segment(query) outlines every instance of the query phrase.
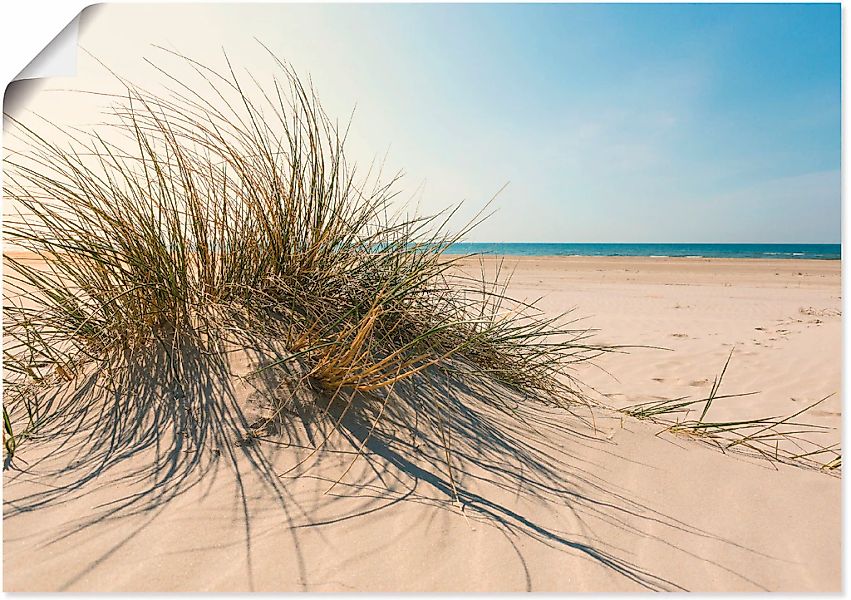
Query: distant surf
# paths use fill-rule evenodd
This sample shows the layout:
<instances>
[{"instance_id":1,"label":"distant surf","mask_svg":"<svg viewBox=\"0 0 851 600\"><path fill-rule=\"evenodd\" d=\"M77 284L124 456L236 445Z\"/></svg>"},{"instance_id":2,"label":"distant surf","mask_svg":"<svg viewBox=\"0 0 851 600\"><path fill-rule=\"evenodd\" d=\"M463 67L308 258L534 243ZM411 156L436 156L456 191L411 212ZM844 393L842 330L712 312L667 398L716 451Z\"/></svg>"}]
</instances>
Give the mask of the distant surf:
<instances>
[{"instance_id":1,"label":"distant surf","mask_svg":"<svg viewBox=\"0 0 851 600\"><path fill-rule=\"evenodd\" d=\"M455 243L448 248L447 254L489 254L515 256L637 256L663 258L670 257L693 258L743 258L839 260L841 256L841 244L660 244L594 243Z\"/></svg>"}]
</instances>

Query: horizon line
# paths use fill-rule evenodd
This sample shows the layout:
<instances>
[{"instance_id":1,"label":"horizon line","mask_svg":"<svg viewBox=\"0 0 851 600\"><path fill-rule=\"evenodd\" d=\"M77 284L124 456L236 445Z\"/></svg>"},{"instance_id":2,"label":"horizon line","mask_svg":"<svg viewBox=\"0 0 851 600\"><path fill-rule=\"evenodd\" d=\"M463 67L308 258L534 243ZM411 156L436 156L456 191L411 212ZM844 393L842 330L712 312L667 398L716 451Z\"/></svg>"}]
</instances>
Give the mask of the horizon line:
<instances>
[{"instance_id":1,"label":"horizon line","mask_svg":"<svg viewBox=\"0 0 851 600\"><path fill-rule=\"evenodd\" d=\"M529 245L536 244L545 245L566 244L581 245L602 244L635 245L644 244L649 245L653 244L658 245L836 245L841 246L843 242L736 242L563 242L537 241L533 242L521 241L458 241L453 244L524 244Z\"/></svg>"}]
</instances>

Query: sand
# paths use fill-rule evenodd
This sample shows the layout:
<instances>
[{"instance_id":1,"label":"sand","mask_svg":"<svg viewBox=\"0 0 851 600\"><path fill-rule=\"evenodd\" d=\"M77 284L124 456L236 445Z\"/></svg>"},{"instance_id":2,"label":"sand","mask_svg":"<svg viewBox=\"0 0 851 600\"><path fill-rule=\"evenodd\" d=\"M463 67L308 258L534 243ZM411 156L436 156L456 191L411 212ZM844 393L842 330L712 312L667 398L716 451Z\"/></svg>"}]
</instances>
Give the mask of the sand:
<instances>
[{"instance_id":1,"label":"sand","mask_svg":"<svg viewBox=\"0 0 851 600\"><path fill-rule=\"evenodd\" d=\"M425 401L438 392L463 415L450 429L454 478L449 477L442 451L427 426L414 438L406 430L413 418L402 409L390 409L381 425L364 444L376 407L367 405L347 417L324 451L311 455L311 441L294 413L284 431L260 442L227 444L214 452L200 442L216 437L215 420L186 420L157 399L166 392L144 385L150 363L131 376L131 388L150 409L141 421L117 409L107 389L78 389L101 403L104 412L82 423L74 436L34 441L22 449L18 467L4 472L4 591L638 591L646 589L708 591L839 591L841 587L840 477L721 452L696 441L659 433L661 427L604 410L571 413L529 405L522 408L525 426L488 407L482 398L512 399L499 390L411 389ZM735 346L722 391L761 393L717 403L717 418L788 414L831 393L808 420L831 427L824 442L840 441L840 262L623 258L524 258L505 261L516 268L511 293L541 300L548 313L574 309L605 343L666 348L633 348L580 367L576 373L614 407L655 399L705 394ZM272 390L189 364L183 389L171 399L206 398L221 422L248 422L263 410ZM238 374L252 369L252 356L239 355L227 367Z\"/></svg>"},{"instance_id":2,"label":"sand","mask_svg":"<svg viewBox=\"0 0 851 600\"><path fill-rule=\"evenodd\" d=\"M511 292L519 297L542 297L541 306L549 312L560 312L575 307L575 316L583 318L577 325L599 329L597 339L611 344L656 346L667 350L627 349L627 353L610 355L597 362L610 374L592 368L582 371L582 379L610 398L616 407L659 397L689 396L708 391L731 351L735 351L721 389L730 393L758 391L759 396L715 405L718 417L791 413L806 403L834 394L810 414L812 421L839 428L841 420L841 298L839 261L741 259L612 258L507 258L503 269L515 269Z\"/></svg>"}]
</instances>

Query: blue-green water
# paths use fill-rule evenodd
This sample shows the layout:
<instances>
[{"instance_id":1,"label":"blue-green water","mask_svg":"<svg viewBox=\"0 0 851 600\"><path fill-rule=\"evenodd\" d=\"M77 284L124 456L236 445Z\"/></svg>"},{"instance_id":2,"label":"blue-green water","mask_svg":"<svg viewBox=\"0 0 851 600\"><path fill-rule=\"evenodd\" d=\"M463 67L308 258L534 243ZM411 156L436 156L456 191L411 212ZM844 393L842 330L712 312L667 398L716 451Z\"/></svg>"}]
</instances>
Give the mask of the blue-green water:
<instances>
[{"instance_id":1,"label":"blue-green water","mask_svg":"<svg viewBox=\"0 0 851 600\"><path fill-rule=\"evenodd\" d=\"M841 258L841 244L835 244L641 244L619 243L456 243L447 250L447 254L458 254L479 253L514 256L618 256L736 258L795 259L818 259L837 260Z\"/></svg>"}]
</instances>

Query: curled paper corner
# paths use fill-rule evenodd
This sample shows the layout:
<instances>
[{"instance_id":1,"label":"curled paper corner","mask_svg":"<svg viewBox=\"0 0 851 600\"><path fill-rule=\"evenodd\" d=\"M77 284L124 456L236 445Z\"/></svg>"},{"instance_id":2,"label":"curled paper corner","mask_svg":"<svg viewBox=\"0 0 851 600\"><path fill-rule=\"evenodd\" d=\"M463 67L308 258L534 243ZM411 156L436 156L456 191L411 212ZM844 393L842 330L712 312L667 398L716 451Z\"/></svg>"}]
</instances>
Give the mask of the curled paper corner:
<instances>
[{"instance_id":1,"label":"curled paper corner","mask_svg":"<svg viewBox=\"0 0 851 600\"><path fill-rule=\"evenodd\" d=\"M95 4L83 9L41 50L7 86L3 99L3 113L13 116L25 107L29 98L42 87L45 79L53 77L74 77L77 72L77 58L80 32L91 20L93 15L101 5Z\"/></svg>"},{"instance_id":2,"label":"curled paper corner","mask_svg":"<svg viewBox=\"0 0 851 600\"><path fill-rule=\"evenodd\" d=\"M35 79L60 76L72 76L76 74L77 52L79 33L79 23L82 11L62 29L45 48L41 50L13 80Z\"/></svg>"}]
</instances>

